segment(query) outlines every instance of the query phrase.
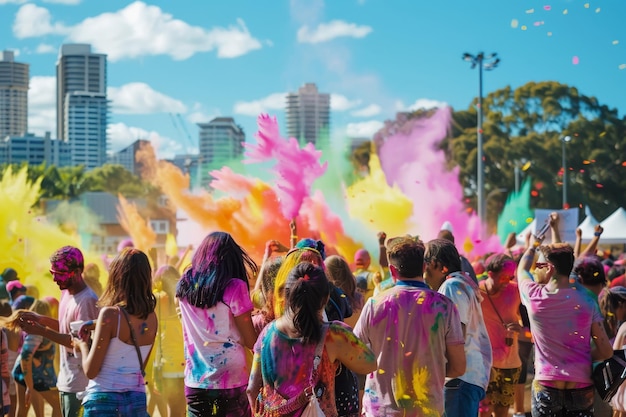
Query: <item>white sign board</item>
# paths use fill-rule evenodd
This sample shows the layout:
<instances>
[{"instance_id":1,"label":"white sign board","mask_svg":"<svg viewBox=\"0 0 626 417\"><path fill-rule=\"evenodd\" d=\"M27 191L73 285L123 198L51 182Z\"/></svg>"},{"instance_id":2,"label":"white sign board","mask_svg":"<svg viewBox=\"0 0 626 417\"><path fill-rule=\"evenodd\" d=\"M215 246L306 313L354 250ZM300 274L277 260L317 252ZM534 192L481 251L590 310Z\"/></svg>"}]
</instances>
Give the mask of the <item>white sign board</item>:
<instances>
[{"instance_id":1,"label":"white sign board","mask_svg":"<svg viewBox=\"0 0 626 417\"><path fill-rule=\"evenodd\" d=\"M576 229L578 226L578 208L571 209L554 210L550 209L535 209L535 226L532 232L535 233L542 228L542 227L549 218L550 213L557 212L559 216L559 222L558 227L561 241L569 243L573 245L576 239ZM551 232L549 230L546 235L546 240L545 242L550 241Z\"/></svg>"}]
</instances>

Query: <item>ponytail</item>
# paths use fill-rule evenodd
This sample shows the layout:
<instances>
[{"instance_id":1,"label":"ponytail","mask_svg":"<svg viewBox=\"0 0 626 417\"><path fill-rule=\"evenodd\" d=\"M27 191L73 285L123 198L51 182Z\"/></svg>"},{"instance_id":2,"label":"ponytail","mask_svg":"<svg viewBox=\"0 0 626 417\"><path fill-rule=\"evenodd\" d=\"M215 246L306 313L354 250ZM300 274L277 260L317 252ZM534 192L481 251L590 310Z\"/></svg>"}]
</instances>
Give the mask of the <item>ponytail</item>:
<instances>
[{"instance_id":1,"label":"ponytail","mask_svg":"<svg viewBox=\"0 0 626 417\"><path fill-rule=\"evenodd\" d=\"M319 342L321 335L321 327L322 323L319 317L319 312L325 305L330 292L329 282L324 271L320 268L308 262L303 262L294 267L289 274L285 288L285 295L288 307L294 314L294 326L306 344Z\"/></svg>"}]
</instances>

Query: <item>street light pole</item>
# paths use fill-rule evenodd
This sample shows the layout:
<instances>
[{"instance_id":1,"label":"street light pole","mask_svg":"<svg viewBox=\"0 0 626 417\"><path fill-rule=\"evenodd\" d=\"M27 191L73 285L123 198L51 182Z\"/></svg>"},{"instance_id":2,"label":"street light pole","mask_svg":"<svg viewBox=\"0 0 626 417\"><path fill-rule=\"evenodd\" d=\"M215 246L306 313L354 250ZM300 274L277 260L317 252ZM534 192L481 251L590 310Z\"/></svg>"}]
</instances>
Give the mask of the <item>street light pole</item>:
<instances>
[{"instance_id":1,"label":"street light pole","mask_svg":"<svg viewBox=\"0 0 626 417\"><path fill-rule=\"evenodd\" d=\"M571 136L566 136L561 139L562 145L562 163L563 171L562 182L563 186L562 191L563 209L568 209L569 207L567 196L567 177L566 154L566 143L571 141Z\"/></svg>"},{"instance_id":2,"label":"street light pole","mask_svg":"<svg viewBox=\"0 0 626 417\"><path fill-rule=\"evenodd\" d=\"M479 218L481 222L481 232L484 236L487 221L486 216L486 205L484 193L484 168L483 145L483 111L482 106L483 96L482 92L483 82L483 69L488 70L492 70L499 64L500 60L495 53L485 56L482 51L476 55L465 53L463 55L463 60L471 63L472 69L478 66L479 78L479 90L477 112L477 210Z\"/></svg>"}]
</instances>

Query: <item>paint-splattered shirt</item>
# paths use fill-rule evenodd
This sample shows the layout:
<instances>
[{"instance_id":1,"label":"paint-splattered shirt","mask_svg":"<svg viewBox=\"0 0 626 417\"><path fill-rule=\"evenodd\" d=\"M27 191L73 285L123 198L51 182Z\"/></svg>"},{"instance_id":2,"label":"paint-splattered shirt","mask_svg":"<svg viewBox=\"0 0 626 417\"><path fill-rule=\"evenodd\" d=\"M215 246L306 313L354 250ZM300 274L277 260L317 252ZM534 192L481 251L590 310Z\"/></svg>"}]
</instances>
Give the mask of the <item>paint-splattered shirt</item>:
<instances>
[{"instance_id":1,"label":"paint-splattered shirt","mask_svg":"<svg viewBox=\"0 0 626 417\"><path fill-rule=\"evenodd\" d=\"M231 279L224 292L223 301L208 309L195 307L182 298L179 304L183 329L185 353L185 385L192 388L215 389L229 389L247 386L249 373L249 367L246 361L246 354L242 337L235 324L234 318L248 312L252 311L253 307L246 283L239 279Z\"/></svg>"},{"instance_id":2,"label":"paint-splattered shirt","mask_svg":"<svg viewBox=\"0 0 626 417\"><path fill-rule=\"evenodd\" d=\"M518 277L518 285L522 302L527 308L535 345L535 380L552 381L557 380L591 384L591 371L592 367L591 348L591 327L594 322L602 323L603 319L597 303L584 288L573 282L569 288L550 291L543 285L533 282L531 273L527 272L524 276Z\"/></svg>"},{"instance_id":3,"label":"paint-splattered shirt","mask_svg":"<svg viewBox=\"0 0 626 417\"><path fill-rule=\"evenodd\" d=\"M378 370L367 376L363 401L363 408L367 416L440 416L444 409L443 391L446 369L446 345L464 344L464 340L459 314L453 303L447 297L428 289L424 283L421 287L405 285L397 285L370 299L365 305L354 331L356 335L369 345L377 358Z\"/></svg>"},{"instance_id":4,"label":"paint-splattered shirt","mask_svg":"<svg viewBox=\"0 0 626 417\"><path fill-rule=\"evenodd\" d=\"M260 360L263 381L263 385L272 387L285 398L291 398L297 396L310 385L309 381L315 355L316 343L304 344L301 338L291 338L276 328L276 321L272 321L260 334L254 347L255 360ZM338 364L330 362L326 349L324 349L318 371L319 380L325 387L323 394L319 399L320 405L326 417L337 417L335 402L335 374ZM334 332L343 332L346 325L339 322L331 322L325 337ZM299 416L302 410L293 413L293 417Z\"/></svg>"},{"instance_id":5,"label":"paint-splattered shirt","mask_svg":"<svg viewBox=\"0 0 626 417\"><path fill-rule=\"evenodd\" d=\"M453 272L444 281L438 291L453 301L458 310L461 321L465 326L465 336L466 372L458 379L486 390L489 382L492 360L492 351L490 339L485 325L481 305L482 297L476 283L465 273Z\"/></svg>"}]
</instances>

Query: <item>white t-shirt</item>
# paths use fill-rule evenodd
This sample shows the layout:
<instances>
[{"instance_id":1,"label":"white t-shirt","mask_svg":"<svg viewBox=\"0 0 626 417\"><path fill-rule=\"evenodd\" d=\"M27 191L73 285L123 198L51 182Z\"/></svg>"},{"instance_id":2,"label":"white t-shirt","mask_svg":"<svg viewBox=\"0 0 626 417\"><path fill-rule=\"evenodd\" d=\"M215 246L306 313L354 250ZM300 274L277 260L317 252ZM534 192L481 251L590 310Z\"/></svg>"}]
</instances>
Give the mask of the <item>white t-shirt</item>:
<instances>
[{"instance_id":1,"label":"white t-shirt","mask_svg":"<svg viewBox=\"0 0 626 417\"><path fill-rule=\"evenodd\" d=\"M246 283L239 279L231 279L224 292L223 301L208 309L195 307L182 298L179 302L183 331L185 354L185 385L192 388L215 389L229 389L247 386L250 370L246 360L246 354L241 335L235 323L233 318L253 310L253 306Z\"/></svg>"},{"instance_id":2,"label":"white t-shirt","mask_svg":"<svg viewBox=\"0 0 626 417\"><path fill-rule=\"evenodd\" d=\"M492 348L485 324L479 299L480 294L477 286L470 277L459 272L454 272L443 283L438 291L453 301L458 310L461 321L465 326L465 344L464 348L466 355L466 373L458 378L463 381L480 387L486 390L488 385L492 363Z\"/></svg>"},{"instance_id":3,"label":"white t-shirt","mask_svg":"<svg viewBox=\"0 0 626 417\"><path fill-rule=\"evenodd\" d=\"M59 306L59 333L70 334L69 322L81 320L83 321L97 320L99 311L96 305L98 298L94 292L86 285L85 289L74 295L70 294L68 290L63 290ZM84 391L88 383L88 379L84 373L82 366L82 361L81 357L74 357L72 349L67 348L59 344L60 358L59 372L57 380L57 387L60 392L76 393Z\"/></svg>"}]
</instances>

